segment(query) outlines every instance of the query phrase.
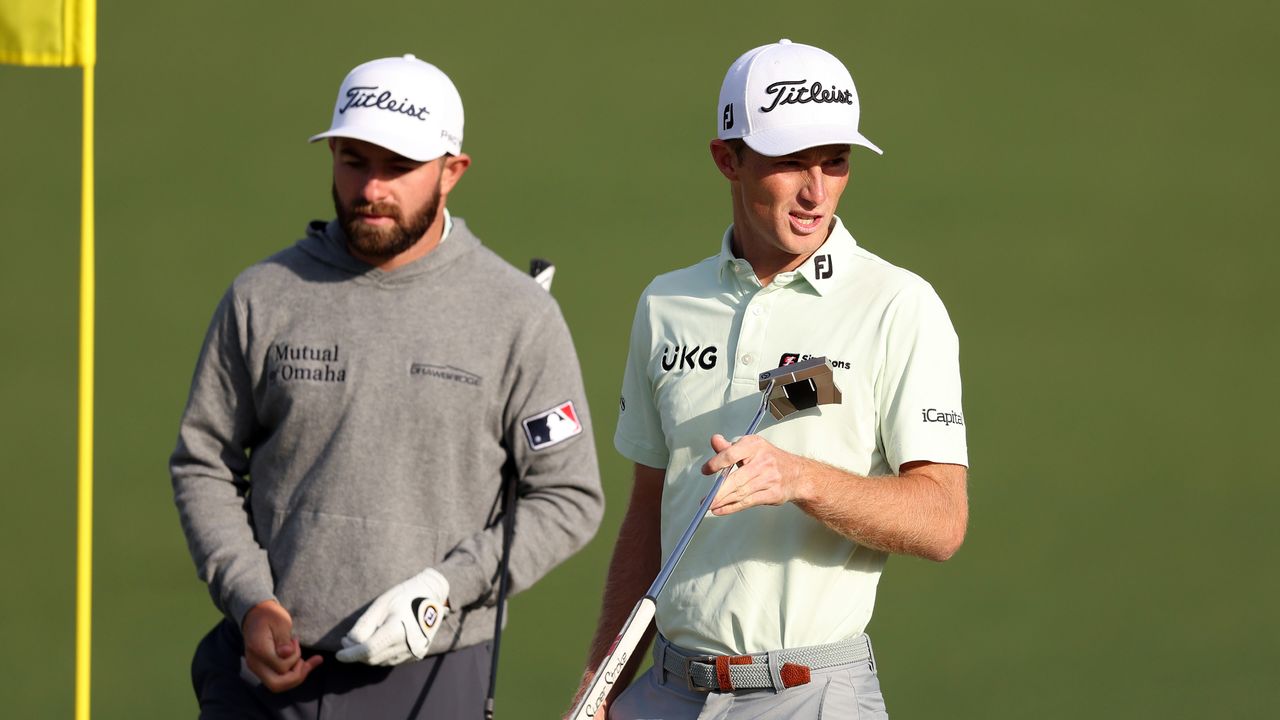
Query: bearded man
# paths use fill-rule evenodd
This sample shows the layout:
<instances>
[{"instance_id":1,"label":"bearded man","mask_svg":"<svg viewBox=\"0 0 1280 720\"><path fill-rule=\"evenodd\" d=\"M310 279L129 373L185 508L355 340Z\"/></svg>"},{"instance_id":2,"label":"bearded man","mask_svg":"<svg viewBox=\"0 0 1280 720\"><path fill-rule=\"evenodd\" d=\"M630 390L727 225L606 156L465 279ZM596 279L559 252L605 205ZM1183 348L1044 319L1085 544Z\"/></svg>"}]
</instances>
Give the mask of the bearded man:
<instances>
[{"instance_id":1,"label":"bearded man","mask_svg":"<svg viewBox=\"0 0 1280 720\"><path fill-rule=\"evenodd\" d=\"M202 718L480 717L486 697L503 545L503 512L517 513L508 564L512 592L526 588L590 540L601 519L603 500L579 365L560 307L535 281L488 250L445 205L471 162L461 150L464 111L456 87L437 67L409 55L366 62L349 72L339 91L330 129L311 138L327 140L333 159L334 221L310 223L303 240L240 273L218 305L201 351L170 468L180 520L198 572L225 618L199 643L191 669ZM518 482L518 509L504 508L500 500L506 482ZM543 431L553 416L558 422L554 436Z\"/></svg>"}]
</instances>

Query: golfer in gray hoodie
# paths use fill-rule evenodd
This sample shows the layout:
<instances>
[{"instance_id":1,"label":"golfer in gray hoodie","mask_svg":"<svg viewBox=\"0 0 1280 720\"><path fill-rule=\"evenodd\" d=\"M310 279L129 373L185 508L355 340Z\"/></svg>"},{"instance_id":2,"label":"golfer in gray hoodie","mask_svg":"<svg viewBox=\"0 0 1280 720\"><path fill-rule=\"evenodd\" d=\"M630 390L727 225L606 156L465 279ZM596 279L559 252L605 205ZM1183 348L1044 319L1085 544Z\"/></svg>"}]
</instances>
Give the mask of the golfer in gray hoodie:
<instances>
[{"instance_id":1,"label":"golfer in gray hoodie","mask_svg":"<svg viewBox=\"0 0 1280 720\"><path fill-rule=\"evenodd\" d=\"M327 717L479 717L485 700L502 545L502 485L517 480L520 498L509 564L512 591L525 589L591 539L601 519L603 500L580 370L570 336L557 304L537 283L490 252L444 205L471 161L462 151L462 102L450 79L432 64L407 56L370 61L352 70L340 87L331 128L311 140L327 139L332 154L335 221L311 223L301 241L240 273L213 313L170 464L176 506L197 570L225 618L197 647L192 674L203 717L314 717L321 706Z\"/></svg>"}]
</instances>

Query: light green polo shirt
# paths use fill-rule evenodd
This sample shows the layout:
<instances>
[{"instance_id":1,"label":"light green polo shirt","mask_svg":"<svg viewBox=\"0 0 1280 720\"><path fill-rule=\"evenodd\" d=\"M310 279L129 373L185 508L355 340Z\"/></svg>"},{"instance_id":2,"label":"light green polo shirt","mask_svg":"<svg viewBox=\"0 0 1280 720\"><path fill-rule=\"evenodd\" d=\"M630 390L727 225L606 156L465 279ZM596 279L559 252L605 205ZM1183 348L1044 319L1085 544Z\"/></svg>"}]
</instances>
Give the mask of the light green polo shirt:
<instances>
[{"instance_id":1,"label":"light green polo shirt","mask_svg":"<svg viewBox=\"0 0 1280 720\"><path fill-rule=\"evenodd\" d=\"M770 285L762 288L748 262L731 254L732 227L725 233L720 254L692 266L657 277L641 295L633 324L615 440L616 449L634 462L666 470L662 502L662 555L668 556L713 481L699 470L712 453L709 438L717 432L736 439L748 427L760 400L757 376L792 359L827 356L844 402L805 410L778 422L766 413L759 434L780 448L866 476L889 476L910 460L968 465L956 335L942 302L928 282L861 249L837 218L830 237L799 270L778 275ZM755 508L724 517L707 515L658 601L657 625L670 641L687 649L711 653L749 653L834 642L862 633L869 621L886 553L860 546L829 529L792 504Z\"/></svg>"}]
</instances>

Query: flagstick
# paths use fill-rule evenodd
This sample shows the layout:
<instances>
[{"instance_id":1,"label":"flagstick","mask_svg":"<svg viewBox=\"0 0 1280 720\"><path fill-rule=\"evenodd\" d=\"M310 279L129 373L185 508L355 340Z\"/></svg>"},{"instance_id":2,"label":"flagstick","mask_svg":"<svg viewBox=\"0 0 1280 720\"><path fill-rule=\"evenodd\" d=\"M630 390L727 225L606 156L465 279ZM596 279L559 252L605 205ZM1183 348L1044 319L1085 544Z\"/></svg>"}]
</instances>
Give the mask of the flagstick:
<instances>
[{"instance_id":1,"label":"flagstick","mask_svg":"<svg viewBox=\"0 0 1280 720\"><path fill-rule=\"evenodd\" d=\"M90 712L90 687L92 579L93 491L93 460L95 280L93 131L94 125L94 65L90 62L84 66L82 139L83 145L82 173L80 292L78 434L78 464L76 637L75 720L88 720Z\"/></svg>"}]
</instances>

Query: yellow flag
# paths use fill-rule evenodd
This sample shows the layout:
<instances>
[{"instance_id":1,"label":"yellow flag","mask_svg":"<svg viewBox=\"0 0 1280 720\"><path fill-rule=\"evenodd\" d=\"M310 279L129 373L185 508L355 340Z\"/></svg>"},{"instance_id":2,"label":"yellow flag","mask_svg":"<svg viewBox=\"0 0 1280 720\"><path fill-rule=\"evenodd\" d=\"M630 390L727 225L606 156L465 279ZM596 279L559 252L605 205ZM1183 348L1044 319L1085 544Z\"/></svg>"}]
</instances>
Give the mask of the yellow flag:
<instances>
[{"instance_id":1,"label":"yellow flag","mask_svg":"<svg viewBox=\"0 0 1280 720\"><path fill-rule=\"evenodd\" d=\"M96 61L96 0L0 0L0 63L33 66L93 66Z\"/></svg>"}]
</instances>

